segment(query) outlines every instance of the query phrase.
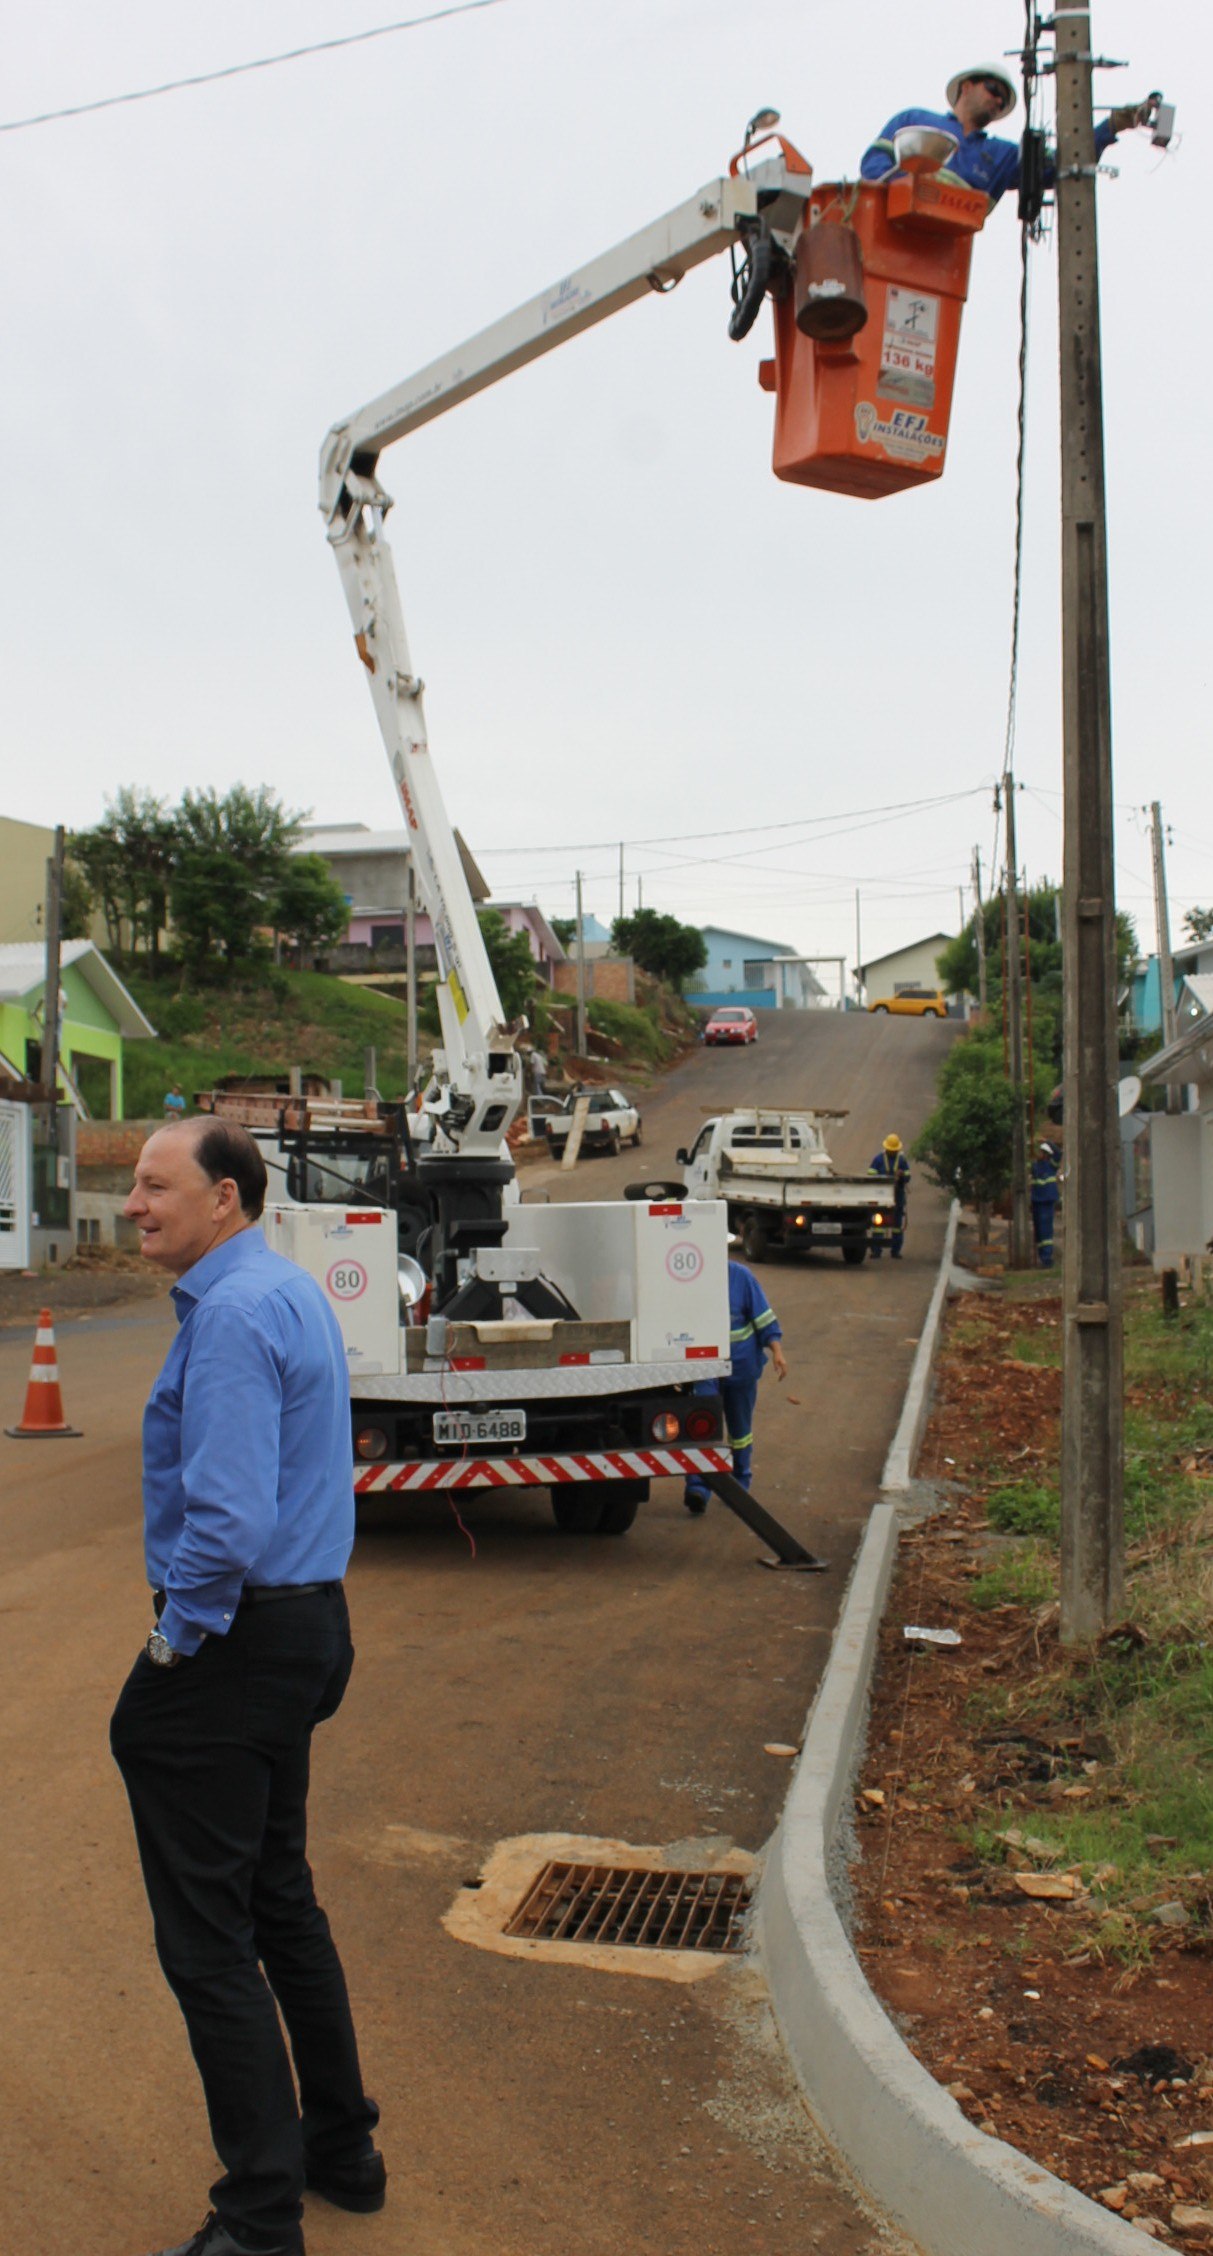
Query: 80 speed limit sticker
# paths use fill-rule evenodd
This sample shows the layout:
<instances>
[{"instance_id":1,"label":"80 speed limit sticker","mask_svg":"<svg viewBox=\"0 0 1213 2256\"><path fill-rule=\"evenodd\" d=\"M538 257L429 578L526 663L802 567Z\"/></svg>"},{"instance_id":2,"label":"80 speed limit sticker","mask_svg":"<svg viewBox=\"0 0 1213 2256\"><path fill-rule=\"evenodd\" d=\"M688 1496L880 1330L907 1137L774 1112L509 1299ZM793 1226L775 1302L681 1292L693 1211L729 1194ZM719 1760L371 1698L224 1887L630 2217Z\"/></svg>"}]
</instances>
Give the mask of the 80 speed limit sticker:
<instances>
[{"instance_id":1,"label":"80 speed limit sticker","mask_svg":"<svg viewBox=\"0 0 1213 2256\"><path fill-rule=\"evenodd\" d=\"M682 1243L672 1247L667 1254L665 1266L672 1280L678 1283L695 1281L703 1271L704 1257L699 1247L693 1243Z\"/></svg>"},{"instance_id":2,"label":"80 speed limit sticker","mask_svg":"<svg viewBox=\"0 0 1213 2256\"><path fill-rule=\"evenodd\" d=\"M368 1275L362 1264L355 1260L347 1257L332 1265L326 1275L326 1287L331 1296L338 1301L351 1302L362 1296L367 1287Z\"/></svg>"}]
</instances>

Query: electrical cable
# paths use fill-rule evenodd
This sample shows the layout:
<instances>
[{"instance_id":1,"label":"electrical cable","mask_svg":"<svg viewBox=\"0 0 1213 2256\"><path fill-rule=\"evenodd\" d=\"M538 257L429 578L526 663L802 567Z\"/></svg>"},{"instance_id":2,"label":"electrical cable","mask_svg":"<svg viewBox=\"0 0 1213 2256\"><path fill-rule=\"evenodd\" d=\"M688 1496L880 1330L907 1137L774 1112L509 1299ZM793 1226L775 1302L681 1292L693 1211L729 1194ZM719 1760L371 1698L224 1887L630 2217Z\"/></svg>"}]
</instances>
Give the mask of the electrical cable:
<instances>
[{"instance_id":1,"label":"electrical cable","mask_svg":"<svg viewBox=\"0 0 1213 2256\"><path fill-rule=\"evenodd\" d=\"M532 842L515 848L506 846L482 849L483 856L525 853L558 853L604 851L617 852L621 843L626 850L684 845L722 837L756 836L774 831L814 829L827 822L864 824L908 813L929 810L973 796L989 787L983 784L959 791L883 806L748 826L732 824L699 833L676 833L636 839L601 839L575 841L543 846ZM827 837L840 834L832 832L823 834Z\"/></svg>"},{"instance_id":2,"label":"electrical cable","mask_svg":"<svg viewBox=\"0 0 1213 2256\"><path fill-rule=\"evenodd\" d=\"M404 19L237 64L155 85L0 123L0 133L11 133L52 122L62 121L206 85L302 59L317 54L345 48L499 4L502 0L453 0L451 4L411 19Z\"/></svg>"}]
</instances>

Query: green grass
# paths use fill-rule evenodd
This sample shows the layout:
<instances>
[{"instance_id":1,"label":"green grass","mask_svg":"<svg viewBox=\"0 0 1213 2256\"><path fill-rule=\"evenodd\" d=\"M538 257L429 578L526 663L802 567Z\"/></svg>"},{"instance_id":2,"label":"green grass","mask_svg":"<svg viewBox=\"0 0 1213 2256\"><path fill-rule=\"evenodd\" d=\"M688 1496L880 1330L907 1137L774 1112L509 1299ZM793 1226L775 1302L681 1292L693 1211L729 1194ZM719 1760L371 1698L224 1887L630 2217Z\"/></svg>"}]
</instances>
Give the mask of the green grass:
<instances>
[{"instance_id":1,"label":"green grass","mask_svg":"<svg viewBox=\"0 0 1213 2256\"><path fill-rule=\"evenodd\" d=\"M173 977L157 978L125 962L120 975L157 1031L156 1041L130 1042L124 1046L125 1109L129 1118L159 1115L165 1090L176 1080L188 1097L231 1074L284 1074L291 1064L342 1081L348 1094L362 1092L366 1048L376 1048L378 1088L385 1097L401 1096L406 1092L406 1013L403 1004L372 989L354 987L328 975L264 966L254 975L211 988L180 992Z\"/></svg>"},{"instance_id":2,"label":"green grass","mask_svg":"<svg viewBox=\"0 0 1213 2256\"><path fill-rule=\"evenodd\" d=\"M1107 1747L1095 1770L1073 1777L1090 1792L1007 1813L994 1805L975 1810L966 1839L983 1862L1002 1861L994 1834L1009 1822L1060 1845L1060 1868L1078 1867L1092 1898L1075 1912L1075 1948L1134 1967L1146 1961L1162 1930L1150 1925L1149 1910L1169 1898L1186 1903L1190 1935L1213 1934L1213 1482L1196 1454L1213 1446L1213 1306L1201 1302L1167 1322L1152 1291L1130 1291L1126 1307L1125 1617L1133 1630L1090 1650L1057 1654L1026 1689L1022 1680L1001 1696L1001 1714L1046 1737L1078 1733ZM990 1524L1020 1539L969 1587L971 1602L982 1609L1006 1604L1033 1611L1058 1594L1060 1501L1057 1483L1037 1478L997 1484L985 1500ZM1024 1359L1042 1360L1053 1340L1036 1334L1015 1344ZM1000 1698L994 1682L979 1692L986 1721Z\"/></svg>"},{"instance_id":3,"label":"green grass","mask_svg":"<svg viewBox=\"0 0 1213 2256\"><path fill-rule=\"evenodd\" d=\"M657 1010L594 998L587 1004L587 1017L591 1026L619 1042L628 1056L653 1066L663 1064L674 1054L675 1044L662 1030Z\"/></svg>"}]
</instances>

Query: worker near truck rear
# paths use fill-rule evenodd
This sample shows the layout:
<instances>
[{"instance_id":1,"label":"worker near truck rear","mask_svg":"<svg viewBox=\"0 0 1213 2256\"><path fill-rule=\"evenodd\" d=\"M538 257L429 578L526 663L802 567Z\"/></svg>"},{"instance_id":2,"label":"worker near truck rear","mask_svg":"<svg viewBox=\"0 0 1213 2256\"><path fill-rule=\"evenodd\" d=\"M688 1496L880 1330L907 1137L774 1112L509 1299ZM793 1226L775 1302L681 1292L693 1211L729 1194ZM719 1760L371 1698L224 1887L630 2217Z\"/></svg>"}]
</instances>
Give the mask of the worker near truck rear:
<instances>
[{"instance_id":1,"label":"worker near truck rear","mask_svg":"<svg viewBox=\"0 0 1213 2256\"><path fill-rule=\"evenodd\" d=\"M731 1375L698 1383L694 1392L710 1395L719 1392L732 1454L734 1478L749 1489L753 1455L753 1430L758 1389L768 1354L781 1384L788 1372L780 1324L759 1281L745 1265L731 1258L728 1263ZM711 1493L702 1480L691 1475L684 1487L684 1501L691 1512L705 1511Z\"/></svg>"},{"instance_id":2,"label":"worker near truck rear","mask_svg":"<svg viewBox=\"0 0 1213 2256\"><path fill-rule=\"evenodd\" d=\"M303 2256L302 2199L305 2185L347 2210L382 2208L387 2174L371 2139L379 2111L365 2094L345 1977L306 1859L311 1734L338 1709L354 1662L342 1577L353 1542L354 1516L348 1378L341 1330L316 1280L270 1250L258 1225L267 1186L263 1157L246 1128L205 1115L159 1129L142 1148L125 1212L140 1230L142 1257L171 1274L178 1330L146 1408L143 1433L145 1553L156 1623L120 1695L111 1726L111 1745L129 1797L160 1963L184 2016L222 2169L204 2225L162 2256ZM299 2095L278 2018L288 2031Z\"/></svg>"},{"instance_id":3,"label":"worker near truck rear","mask_svg":"<svg viewBox=\"0 0 1213 2256\"><path fill-rule=\"evenodd\" d=\"M1048 1140L1040 1140L1030 1170L1030 1207L1038 1264L1044 1268L1052 1268L1054 1259L1055 1219L1060 1196L1060 1172L1057 1147Z\"/></svg>"},{"instance_id":4,"label":"worker near truck rear","mask_svg":"<svg viewBox=\"0 0 1213 2256\"><path fill-rule=\"evenodd\" d=\"M900 1137L895 1133L891 1133L884 1139L881 1151L876 1155L868 1171L870 1175L886 1178L891 1182L892 1216L886 1215L879 1229L873 1228L869 1237L869 1251L872 1259L878 1259L887 1245L893 1259L901 1259L906 1225L907 1200L910 1171Z\"/></svg>"},{"instance_id":5,"label":"worker near truck rear","mask_svg":"<svg viewBox=\"0 0 1213 2256\"><path fill-rule=\"evenodd\" d=\"M1012 114L1017 103L1017 90L1004 64L984 63L954 74L946 87L947 111L942 113L922 108L909 108L894 115L864 153L859 170L865 180L878 181L897 171L894 136L902 127L919 126L947 132L957 140L957 147L941 168L943 174L985 194L994 205L1007 190L1019 187L1020 144L991 134L987 128ZM1149 102L1119 106L1095 128L1095 150L1097 160L1123 130L1148 122ZM1053 168L1046 165L1045 186L1053 185Z\"/></svg>"}]
</instances>

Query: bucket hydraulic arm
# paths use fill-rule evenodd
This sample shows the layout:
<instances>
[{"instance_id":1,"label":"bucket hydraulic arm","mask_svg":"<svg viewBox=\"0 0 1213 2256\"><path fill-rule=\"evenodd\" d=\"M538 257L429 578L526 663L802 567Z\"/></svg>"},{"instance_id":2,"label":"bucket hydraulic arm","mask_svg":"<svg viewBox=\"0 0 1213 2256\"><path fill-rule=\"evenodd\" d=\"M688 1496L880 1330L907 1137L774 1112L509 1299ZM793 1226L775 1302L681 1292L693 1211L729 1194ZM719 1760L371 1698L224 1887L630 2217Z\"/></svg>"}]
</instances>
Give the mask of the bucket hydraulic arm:
<instances>
[{"instance_id":1,"label":"bucket hydraulic arm","mask_svg":"<svg viewBox=\"0 0 1213 2256\"><path fill-rule=\"evenodd\" d=\"M320 465L320 503L412 847L419 896L432 921L439 969L438 1000L443 1041L424 1100L435 1126L431 1146L417 1169L433 1196L436 1220L435 1306L481 1274L488 1285L494 1264L475 1257L501 1241L501 1192L513 1170L501 1157L502 1141L523 1100L515 1029L507 1026L429 749L421 681L412 667L385 520L392 503L376 472L384 448L641 297L668 292L693 268L731 245L748 245L758 228L790 247L802 220L812 175L790 145L781 142L781 155L710 183L691 199L334 426L324 440Z\"/></svg>"}]
</instances>

